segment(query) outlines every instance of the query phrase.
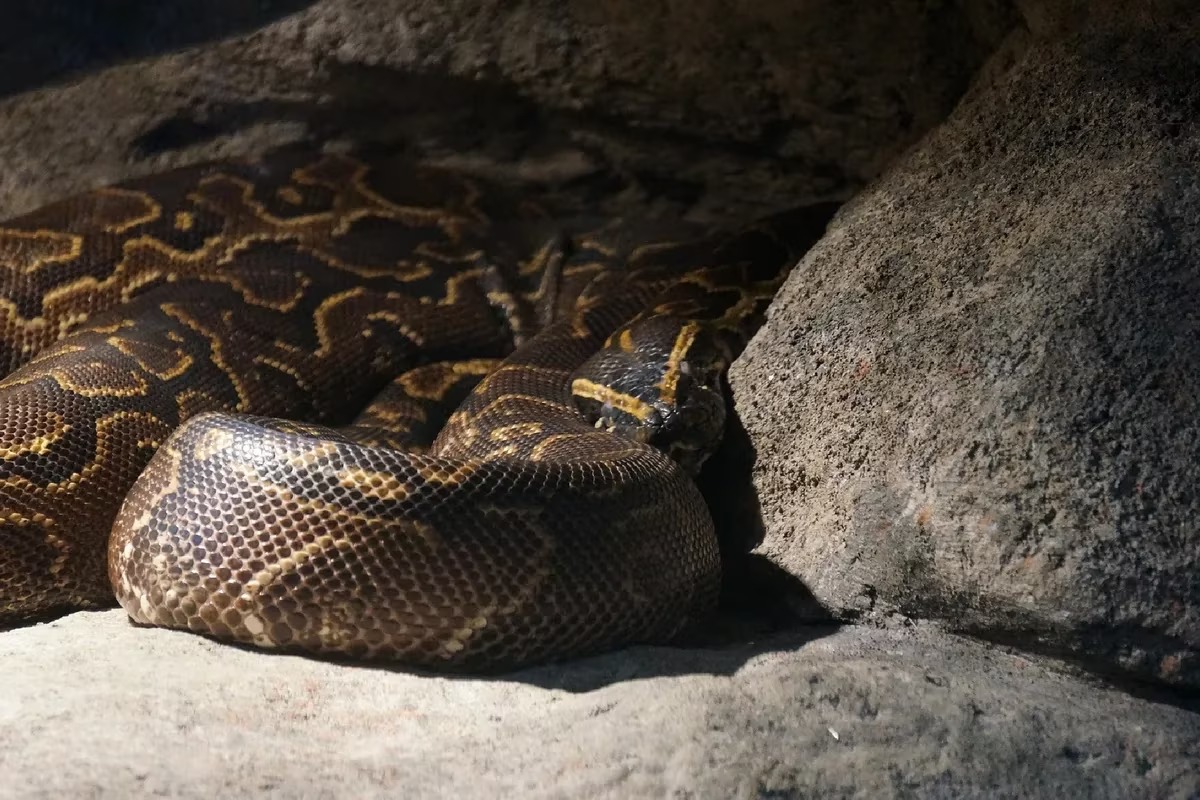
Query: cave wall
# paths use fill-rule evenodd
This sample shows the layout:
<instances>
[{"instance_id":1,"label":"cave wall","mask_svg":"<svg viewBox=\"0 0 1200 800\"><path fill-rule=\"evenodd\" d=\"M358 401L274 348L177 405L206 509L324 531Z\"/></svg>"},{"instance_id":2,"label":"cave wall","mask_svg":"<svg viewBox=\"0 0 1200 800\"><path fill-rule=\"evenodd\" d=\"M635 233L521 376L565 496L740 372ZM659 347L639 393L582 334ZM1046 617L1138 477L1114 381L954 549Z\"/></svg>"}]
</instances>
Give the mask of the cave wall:
<instances>
[{"instance_id":1,"label":"cave wall","mask_svg":"<svg viewBox=\"0 0 1200 800\"><path fill-rule=\"evenodd\" d=\"M746 214L810 199L851 193L950 111L977 69L1019 19L1012 5L1000 0L937 2L898 0L862 13L837 0L780 0L751 4L709 0L692 3L608 1L430 2L423 0L276 0L255 4L115 1L101 12L82 0L18 0L6 5L10 35L0 54L0 213L13 214L70 191L188 161L240 153L307 138L376 143L422 155L498 163L529 158L543 164L540 174L556 181L604 169L707 218Z\"/></svg>"}]
</instances>

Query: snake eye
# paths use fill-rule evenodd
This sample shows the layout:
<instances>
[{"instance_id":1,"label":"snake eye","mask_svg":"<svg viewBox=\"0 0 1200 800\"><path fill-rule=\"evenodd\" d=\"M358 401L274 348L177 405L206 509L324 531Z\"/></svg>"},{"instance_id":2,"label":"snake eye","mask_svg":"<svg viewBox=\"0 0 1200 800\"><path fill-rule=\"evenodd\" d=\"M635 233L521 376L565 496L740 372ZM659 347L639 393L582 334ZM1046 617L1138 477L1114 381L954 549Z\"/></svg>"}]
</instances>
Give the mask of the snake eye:
<instances>
[{"instance_id":1,"label":"snake eye","mask_svg":"<svg viewBox=\"0 0 1200 800\"><path fill-rule=\"evenodd\" d=\"M663 315L636 321L616 331L604 347L575 372L572 388L577 406L594 427L655 447L675 460L685 469L694 473L714 449L723 432L725 418L724 397L720 387L725 364L723 352L702 323Z\"/></svg>"}]
</instances>

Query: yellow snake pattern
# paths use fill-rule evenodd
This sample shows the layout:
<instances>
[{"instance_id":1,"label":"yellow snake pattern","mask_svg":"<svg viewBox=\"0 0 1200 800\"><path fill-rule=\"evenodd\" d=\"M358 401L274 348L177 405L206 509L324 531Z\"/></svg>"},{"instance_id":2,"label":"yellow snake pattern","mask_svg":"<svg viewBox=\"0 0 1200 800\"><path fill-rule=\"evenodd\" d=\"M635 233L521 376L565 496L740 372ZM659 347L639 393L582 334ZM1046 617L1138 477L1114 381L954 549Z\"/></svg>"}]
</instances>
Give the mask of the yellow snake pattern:
<instances>
[{"instance_id":1,"label":"yellow snake pattern","mask_svg":"<svg viewBox=\"0 0 1200 800\"><path fill-rule=\"evenodd\" d=\"M689 474L712 443L692 446L691 428L713 429L723 418L711 399L725 365L739 350L790 266L821 232L828 210L803 210L738 230L686 238L558 219L536 200L467 177L392 160L285 151L260 159L188 167L71 197L0 226L0 517L0 621L119 602L134 620L272 648L387 659L440 670L505 668L669 637L712 607L721 570L711 520Z\"/></svg>"}]
</instances>

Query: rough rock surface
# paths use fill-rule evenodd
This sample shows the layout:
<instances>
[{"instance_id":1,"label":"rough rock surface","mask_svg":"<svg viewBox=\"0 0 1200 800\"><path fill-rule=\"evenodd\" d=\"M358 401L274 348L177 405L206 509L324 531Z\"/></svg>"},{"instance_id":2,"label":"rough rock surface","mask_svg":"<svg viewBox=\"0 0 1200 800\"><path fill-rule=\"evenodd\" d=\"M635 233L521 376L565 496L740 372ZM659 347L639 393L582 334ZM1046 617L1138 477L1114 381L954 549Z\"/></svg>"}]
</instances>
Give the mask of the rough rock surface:
<instances>
[{"instance_id":1,"label":"rough rock surface","mask_svg":"<svg viewBox=\"0 0 1200 800\"><path fill-rule=\"evenodd\" d=\"M945 620L953 628L1079 658L1098 669L1117 670L1196 689L1200 679L1200 359L1200 64L1194 11L1153 27L1154 15L1095 16L1067 35L1013 45L995 59L951 117L842 210L825 239L807 256L773 307L772 317L731 375L744 424L758 451L754 483L766 533L761 551L803 580L819 601L844 618L901 613Z\"/></svg>"},{"instance_id":2,"label":"rough rock surface","mask_svg":"<svg viewBox=\"0 0 1200 800\"><path fill-rule=\"evenodd\" d=\"M939 2L933 12L923 0L896 0L866 14L851 11L839 0L667 3L524 0L517 2L393 0L274 0L250 4L228 0L201 4L115 0L100 8L86 0L15 0L5 5L4 47L0 49L0 216L15 213L80 188L186 161L248 151L311 136L380 143L436 155L478 148L497 161L558 149L570 151L559 170L566 178L608 164L686 200L713 184L724 188L706 213L721 214L726 207L777 206L847 191L878 173L887 160L948 113L972 75L1017 19L1007 0Z\"/></svg>"},{"instance_id":3,"label":"rough rock surface","mask_svg":"<svg viewBox=\"0 0 1200 800\"><path fill-rule=\"evenodd\" d=\"M497 681L456 680L244 651L179 632L134 628L119 611L77 614L51 624L5 633L0 643L0 795L31 797L145 796L202 797L739 797L1190 797L1200 793L1200 717L1078 681L1031 659L925 631L846 629L807 641L794 637L718 650L639 648L569 665L525 671Z\"/></svg>"}]
</instances>

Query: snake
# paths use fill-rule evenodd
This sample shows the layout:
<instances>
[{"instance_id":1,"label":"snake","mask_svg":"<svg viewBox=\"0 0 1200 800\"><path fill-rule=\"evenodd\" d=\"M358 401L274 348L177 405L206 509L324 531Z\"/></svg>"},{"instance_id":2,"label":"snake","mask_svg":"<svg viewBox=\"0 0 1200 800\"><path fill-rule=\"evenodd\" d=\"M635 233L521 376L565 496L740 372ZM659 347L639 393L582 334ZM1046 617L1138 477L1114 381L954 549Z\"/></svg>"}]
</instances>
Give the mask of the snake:
<instances>
[{"instance_id":1,"label":"snake","mask_svg":"<svg viewBox=\"0 0 1200 800\"><path fill-rule=\"evenodd\" d=\"M68 610L121 606L134 623L185 630L241 645L324 656L387 660L434 670L497 671L671 638L712 612L722 575L717 537L694 476L720 441L727 413L722 381L790 269L821 234L832 208L813 204L729 228L562 214L540 193L401 158L287 148L264 155L185 166L80 193L0 224L0 575L0 621L13 624Z\"/></svg>"}]
</instances>

